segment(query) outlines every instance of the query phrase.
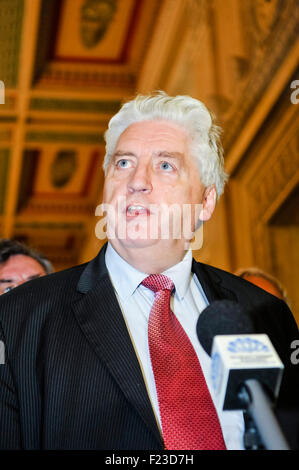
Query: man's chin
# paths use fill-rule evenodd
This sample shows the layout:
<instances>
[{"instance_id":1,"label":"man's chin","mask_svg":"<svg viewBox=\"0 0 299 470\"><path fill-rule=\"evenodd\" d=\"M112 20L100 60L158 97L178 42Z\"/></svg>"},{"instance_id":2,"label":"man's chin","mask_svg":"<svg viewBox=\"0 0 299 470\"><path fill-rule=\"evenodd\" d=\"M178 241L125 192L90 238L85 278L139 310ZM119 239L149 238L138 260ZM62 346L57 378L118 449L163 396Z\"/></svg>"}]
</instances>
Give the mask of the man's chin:
<instances>
[{"instance_id":1,"label":"man's chin","mask_svg":"<svg viewBox=\"0 0 299 470\"><path fill-rule=\"evenodd\" d=\"M119 242L123 247L130 248L142 248L153 247L160 243L161 241L162 240L147 238L127 238L120 241Z\"/></svg>"},{"instance_id":2,"label":"man's chin","mask_svg":"<svg viewBox=\"0 0 299 470\"><path fill-rule=\"evenodd\" d=\"M144 249L151 250L152 248L153 258L159 255L172 252L180 247L183 252L185 245L185 240L171 239L165 239L137 238L126 238L121 240L115 240L111 241L112 245L117 245L118 249L123 250Z\"/></svg>"}]
</instances>

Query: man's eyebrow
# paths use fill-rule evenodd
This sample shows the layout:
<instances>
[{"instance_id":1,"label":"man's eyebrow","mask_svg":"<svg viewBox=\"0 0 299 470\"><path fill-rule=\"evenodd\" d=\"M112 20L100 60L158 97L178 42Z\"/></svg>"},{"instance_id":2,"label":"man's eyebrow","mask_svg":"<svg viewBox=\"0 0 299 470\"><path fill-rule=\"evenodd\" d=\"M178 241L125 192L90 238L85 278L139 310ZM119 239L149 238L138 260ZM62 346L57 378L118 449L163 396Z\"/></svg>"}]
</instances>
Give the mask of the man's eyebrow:
<instances>
[{"instance_id":1,"label":"man's eyebrow","mask_svg":"<svg viewBox=\"0 0 299 470\"><path fill-rule=\"evenodd\" d=\"M154 156L160 157L164 157L176 159L181 159L183 158L183 154L180 152L171 152L164 150L160 151L158 151L154 153ZM135 152L118 150L113 156L115 159L115 157L124 156L136 156Z\"/></svg>"},{"instance_id":2,"label":"man's eyebrow","mask_svg":"<svg viewBox=\"0 0 299 470\"><path fill-rule=\"evenodd\" d=\"M0 279L0 284L3 283L11 283L18 282L18 280L16 279ZM30 276L25 280L29 281L27 280L32 280L38 278L42 276L42 274L37 274Z\"/></svg>"},{"instance_id":3,"label":"man's eyebrow","mask_svg":"<svg viewBox=\"0 0 299 470\"><path fill-rule=\"evenodd\" d=\"M160 151L159 151L156 154L155 152L155 156L162 157L164 157L176 159L182 159L183 157L183 153L179 152Z\"/></svg>"},{"instance_id":4,"label":"man's eyebrow","mask_svg":"<svg viewBox=\"0 0 299 470\"><path fill-rule=\"evenodd\" d=\"M42 276L41 274L38 274L30 276L26 279L28 280L32 280L38 278Z\"/></svg>"},{"instance_id":5,"label":"man's eyebrow","mask_svg":"<svg viewBox=\"0 0 299 470\"><path fill-rule=\"evenodd\" d=\"M113 158L120 156L136 156L133 152L129 151L125 151L119 150L113 154Z\"/></svg>"}]
</instances>

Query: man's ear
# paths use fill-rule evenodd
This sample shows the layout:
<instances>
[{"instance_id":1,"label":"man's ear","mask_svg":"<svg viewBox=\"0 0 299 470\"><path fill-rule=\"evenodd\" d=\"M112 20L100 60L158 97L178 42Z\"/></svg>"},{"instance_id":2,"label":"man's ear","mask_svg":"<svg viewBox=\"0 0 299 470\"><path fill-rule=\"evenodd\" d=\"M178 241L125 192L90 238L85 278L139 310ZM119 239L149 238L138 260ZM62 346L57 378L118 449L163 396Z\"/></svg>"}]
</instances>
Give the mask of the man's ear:
<instances>
[{"instance_id":1,"label":"man's ear","mask_svg":"<svg viewBox=\"0 0 299 470\"><path fill-rule=\"evenodd\" d=\"M215 185L214 184L205 188L202 201L202 208L200 212L199 219L201 221L205 221L209 220L213 213L216 205L217 198L217 194Z\"/></svg>"}]
</instances>

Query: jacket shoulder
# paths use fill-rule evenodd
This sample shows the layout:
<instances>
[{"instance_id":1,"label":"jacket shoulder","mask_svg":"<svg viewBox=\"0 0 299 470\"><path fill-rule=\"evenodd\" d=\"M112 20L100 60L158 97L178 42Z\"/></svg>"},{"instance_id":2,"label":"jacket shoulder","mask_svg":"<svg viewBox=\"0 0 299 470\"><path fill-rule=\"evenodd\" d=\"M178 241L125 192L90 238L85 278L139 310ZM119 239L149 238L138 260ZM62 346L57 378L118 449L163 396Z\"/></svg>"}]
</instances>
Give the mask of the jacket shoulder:
<instances>
[{"instance_id":1,"label":"jacket shoulder","mask_svg":"<svg viewBox=\"0 0 299 470\"><path fill-rule=\"evenodd\" d=\"M86 264L84 264L41 277L27 282L21 285L0 297L0 323L4 324L17 323L23 322L33 316L37 323L39 318L46 316L49 311L54 311L55 308L61 310L61 306L74 300L79 293L77 291L77 285Z\"/></svg>"},{"instance_id":2,"label":"jacket shoulder","mask_svg":"<svg viewBox=\"0 0 299 470\"><path fill-rule=\"evenodd\" d=\"M249 301L251 305L257 302L272 302L285 305L285 303L276 297L261 288L246 280L230 272L216 267L211 265L196 262L201 268L209 277L222 284L226 289L231 289L235 294L238 302Z\"/></svg>"}]
</instances>

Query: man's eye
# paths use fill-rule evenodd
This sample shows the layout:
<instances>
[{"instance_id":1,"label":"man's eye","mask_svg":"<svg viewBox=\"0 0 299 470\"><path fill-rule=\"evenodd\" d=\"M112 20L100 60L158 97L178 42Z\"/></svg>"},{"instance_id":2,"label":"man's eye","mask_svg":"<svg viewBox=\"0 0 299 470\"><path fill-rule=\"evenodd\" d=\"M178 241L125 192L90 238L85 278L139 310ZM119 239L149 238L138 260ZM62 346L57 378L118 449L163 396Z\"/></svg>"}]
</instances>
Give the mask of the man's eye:
<instances>
[{"instance_id":1,"label":"man's eye","mask_svg":"<svg viewBox=\"0 0 299 470\"><path fill-rule=\"evenodd\" d=\"M4 291L4 293L6 293L12 290L13 290L14 287L12 286L7 287Z\"/></svg>"},{"instance_id":2,"label":"man's eye","mask_svg":"<svg viewBox=\"0 0 299 470\"><path fill-rule=\"evenodd\" d=\"M130 161L126 159L121 159L116 162L116 166L120 168L129 168L130 166Z\"/></svg>"},{"instance_id":3,"label":"man's eye","mask_svg":"<svg viewBox=\"0 0 299 470\"><path fill-rule=\"evenodd\" d=\"M166 162L161 162L160 167L162 170L167 171L172 171L174 169L172 165L171 166L168 162L164 161Z\"/></svg>"}]
</instances>

